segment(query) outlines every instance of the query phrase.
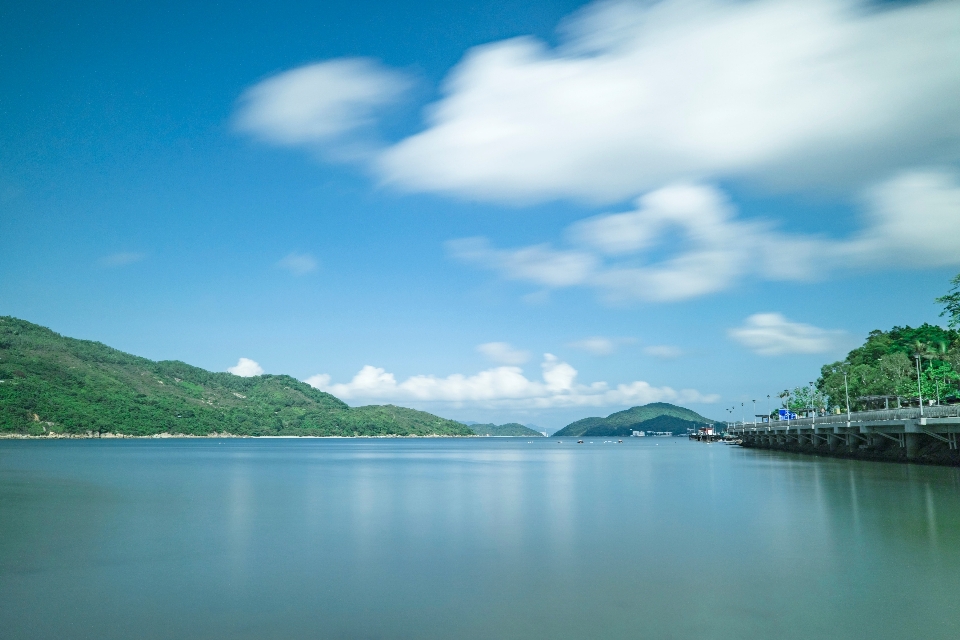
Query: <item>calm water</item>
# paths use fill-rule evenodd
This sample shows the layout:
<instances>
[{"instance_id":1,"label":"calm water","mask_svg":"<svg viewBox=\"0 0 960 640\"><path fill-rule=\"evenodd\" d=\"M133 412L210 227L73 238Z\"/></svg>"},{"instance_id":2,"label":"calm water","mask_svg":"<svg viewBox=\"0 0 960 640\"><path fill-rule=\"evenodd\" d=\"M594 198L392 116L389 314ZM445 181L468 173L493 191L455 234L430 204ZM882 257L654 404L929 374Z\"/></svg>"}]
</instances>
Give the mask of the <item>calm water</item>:
<instances>
[{"instance_id":1,"label":"calm water","mask_svg":"<svg viewBox=\"0 0 960 640\"><path fill-rule=\"evenodd\" d=\"M320 440L0 441L0 635L4 638L237 638L250 639L509 638L589 639L612 638L960 638L960 474L954 469L801 457L661 438L604 445L602 437L584 445L547 439Z\"/></svg>"}]
</instances>

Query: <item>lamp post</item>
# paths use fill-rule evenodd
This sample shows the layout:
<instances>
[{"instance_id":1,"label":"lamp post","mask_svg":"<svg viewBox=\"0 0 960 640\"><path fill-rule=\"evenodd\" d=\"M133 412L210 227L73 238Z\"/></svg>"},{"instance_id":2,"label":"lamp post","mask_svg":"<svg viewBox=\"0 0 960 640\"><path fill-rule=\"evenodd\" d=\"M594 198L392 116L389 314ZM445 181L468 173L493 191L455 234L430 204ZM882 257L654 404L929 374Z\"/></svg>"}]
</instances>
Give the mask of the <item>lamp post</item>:
<instances>
[{"instance_id":1,"label":"lamp post","mask_svg":"<svg viewBox=\"0 0 960 640\"><path fill-rule=\"evenodd\" d=\"M816 416L818 411L814 387L814 383L812 381L808 383L811 391L810 399L810 403L813 410L813 424L815 427Z\"/></svg>"},{"instance_id":2,"label":"lamp post","mask_svg":"<svg viewBox=\"0 0 960 640\"><path fill-rule=\"evenodd\" d=\"M847 378L847 373L844 371L845 394L846 398L847 422L849 423L851 418L850 417L850 411L849 392Z\"/></svg>"},{"instance_id":3,"label":"lamp post","mask_svg":"<svg viewBox=\"0 0 960 640\"><path fill-rule=\"evenodd\" d=\"M919 354L915 356L917 366L918 382L918 395L920 412L920 416L923 417L923 405L922 390L921 381L920 358Z\"/></svg>"},{"instance_id":4,"label":"lamp post","mask_svg":"<svg viewBox=\"0 0 960 640\"><path fill-rule=\"evenodd\" d=\"M755 399L751 402L753 402L754 416L754 420L753 422L755 428L757 423L756 420L756 401Z\"/></svg>"}]
</instances>

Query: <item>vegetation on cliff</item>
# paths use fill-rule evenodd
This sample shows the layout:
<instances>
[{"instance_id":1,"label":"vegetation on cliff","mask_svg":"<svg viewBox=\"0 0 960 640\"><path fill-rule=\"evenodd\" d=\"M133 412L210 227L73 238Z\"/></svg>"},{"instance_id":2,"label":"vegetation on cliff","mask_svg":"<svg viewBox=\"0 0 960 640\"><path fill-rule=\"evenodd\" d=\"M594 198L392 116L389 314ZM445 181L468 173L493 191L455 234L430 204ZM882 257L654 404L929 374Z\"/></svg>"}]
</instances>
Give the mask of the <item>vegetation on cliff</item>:
<instances>
[{"instance_id":1,"label":"vegetation on cliff","mask_svg":"<svg viewBox=\"0 0 960 640\"><path fill-rule=\"evenodd\" d=\"M0 433L43 435L50 432L71 434L108 433L145 436L165 433L203 435L214 433L253 435L375 436L380 435L473 435L472 431L462 424L419 411L390 405L351 408L337 398L286 375L266 375L244 378L227 373L211 372L177 361L156 362L122 352L97 342L66 338L46 328L11 317L0 318Z\"/></svg>"}]
</instances>

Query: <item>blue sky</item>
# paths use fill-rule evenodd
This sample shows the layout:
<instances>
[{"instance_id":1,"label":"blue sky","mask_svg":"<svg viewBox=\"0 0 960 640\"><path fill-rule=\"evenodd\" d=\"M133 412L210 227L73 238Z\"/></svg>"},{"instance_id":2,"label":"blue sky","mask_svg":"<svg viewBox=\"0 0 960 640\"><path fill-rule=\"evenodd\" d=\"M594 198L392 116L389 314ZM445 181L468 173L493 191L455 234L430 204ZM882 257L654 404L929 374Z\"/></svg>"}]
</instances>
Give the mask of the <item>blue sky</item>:
<instances>
[{"instance_id":1,"label":"blue sky","mask_svg":"<svg viewBox=\"0 0 960 640\"><path fill-rule=\"evenodd\" d=\"M0 8L0 240L0 311L153 359L176 359L221 372L248 358L238 373L288 373L358 404L393 402L464 420L522 421L554 430L575 419L659 400L685 404L711 417L727 418L726 408L816 379L820 364L839 358L874 328L938 321L935 298L960 268L960 45L959 2L870 4L824 0L806 3L665 0L659 3L317 3L168 3L163 5L28 3Z\"/></svg>"}]
</instances>

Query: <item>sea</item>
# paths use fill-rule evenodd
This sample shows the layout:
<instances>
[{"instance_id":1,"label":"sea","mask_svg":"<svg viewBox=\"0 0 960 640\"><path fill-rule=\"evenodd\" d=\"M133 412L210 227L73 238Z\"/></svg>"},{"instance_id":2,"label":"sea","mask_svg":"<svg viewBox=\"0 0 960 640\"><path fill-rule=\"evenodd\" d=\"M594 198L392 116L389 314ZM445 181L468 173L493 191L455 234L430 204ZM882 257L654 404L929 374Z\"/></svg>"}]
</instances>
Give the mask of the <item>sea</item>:
<instances>
[{"instance_id":1,"label":"sea","mask_svg":"<svg viewBox=\"0 0 960 640\"><path fill-rule=\"evenodd\" d=\"M551 639L960 639L960 469L838 459L762 451L670 438L612 438L518 438L0 440L0 637L7 639Z\"/></svg>"}]
</instances>

